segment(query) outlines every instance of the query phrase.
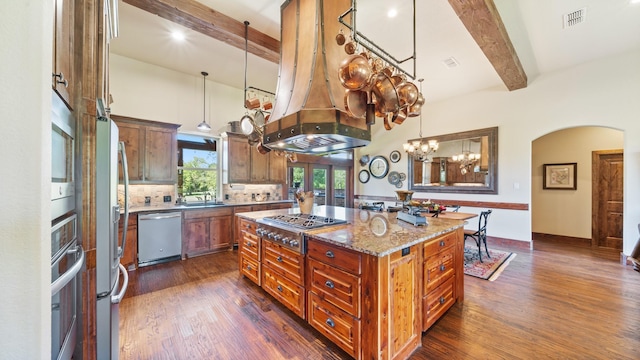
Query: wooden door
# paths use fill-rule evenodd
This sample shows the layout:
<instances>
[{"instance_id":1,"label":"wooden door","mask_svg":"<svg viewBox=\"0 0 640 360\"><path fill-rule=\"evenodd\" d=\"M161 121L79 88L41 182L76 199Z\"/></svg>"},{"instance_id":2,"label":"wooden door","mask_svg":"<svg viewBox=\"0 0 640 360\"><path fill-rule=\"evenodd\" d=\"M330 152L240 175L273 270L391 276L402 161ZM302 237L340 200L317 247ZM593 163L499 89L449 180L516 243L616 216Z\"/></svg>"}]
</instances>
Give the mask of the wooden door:
<instances>
[{"instance_id":1,"label":"wooden door","mask_svg":"<svg viewBox=\"0 0 640 360\"><path fill-rule=\"evenodd\" d=\"M609 151L593 151L592 157L592 247L600 249L609 249L618 251L622 251L623 239L623 154L622 150L611 150Z\"/></svg>"},{"instance_id":2,"label":"wooden door","mask_svg":"<svg viewBox=\"0 0 640 360\"><path fill-rule=\"evenodd\" d=\"M228 158L229 183L237 183L250 182L251 178L250 157L250 146L248 143L246 138L240 137L228 136L228 149L227 160Z\"/></svg>"},{"instance_id":3,"label":"wooden door","mask_svg":"<svg viewBox=\"0 0 640 360\"><path fill-rule=\"evenodd\" d=\"M72 91L73 65L74 21L74 2L71 0L54 0L55 9L54 26L53 49L53 68L52 85L55 90L70 108L72 103Z\"/></svg>"},{"instance_id":4,"label":"wooden door","mask_svg":"<svg viewBox=\"0 0 640 360\"><path fill-rule=\"evenodd\" d=\"M139 181L143 180L142 167L143 162L142 157L142 153L140 150L140 145L144 143L144 128L140 125L115 121L119 129L119 140L125 143L125 152L127 156L128 173L130 181ZM123 180L122 167L119 165L119 180ZM121 161L120 156L118 161Z\"/></svg>"},{"instance_id":5,"label":"wooden door","mask_svg":"<svg viewBox=\"0 0 640 360\"><path fill-rule=\"evenodd\" d=\"M184 251L183 258L208 252L210 251L209 220L208 218L198 218L196 219L192 219L184 220L183 237L184 244L183 253Z\"/></svg>"},{"instance_id":6,"label":"wooden door","mask_svg":"<svg viewBox=\"0 0 640 360\"><path fill-rule=\"evenodd\" d=\"M286 181L287 163L286 157L277 155L273 151L269 153L269 178L270 182L275 183L279 183L283 185L283 188Z\"/></svg>"},{"instance_id":7,"label":"wooden door","mask_svg":"<svg viewBox=\"0 0 640 360\"><path fill-rule=\"evenodd\" d=\"M209 223L210 235L210 250L214 251L232 247L232 241L233 243L231 227L232 228L232 215L226 215L222 216L218 216L211 218Z\"/></svg>"},{"instance_id":8,"label":"wooden door","mask_svg":"<svg viewBox=\"0 0 640 360\"><path fill-rule=\"evenodd\" d=\"M177 175L177 153L176 130L170 129L147 127L146 130L145 156L145 169L144 180L152 182L175 182Z\"/></svg>"},{"instance_id":9,"label":"wooden door","mask_svg":"<svg viewBox=\"0 0 640 360\"><path fill-rule=\"evenodd\" d=\"M269 154L260 154L255 146L251 146L251 182L264 183L269 181L269 176L270 158Z\"/></svg>"}]
</instances>

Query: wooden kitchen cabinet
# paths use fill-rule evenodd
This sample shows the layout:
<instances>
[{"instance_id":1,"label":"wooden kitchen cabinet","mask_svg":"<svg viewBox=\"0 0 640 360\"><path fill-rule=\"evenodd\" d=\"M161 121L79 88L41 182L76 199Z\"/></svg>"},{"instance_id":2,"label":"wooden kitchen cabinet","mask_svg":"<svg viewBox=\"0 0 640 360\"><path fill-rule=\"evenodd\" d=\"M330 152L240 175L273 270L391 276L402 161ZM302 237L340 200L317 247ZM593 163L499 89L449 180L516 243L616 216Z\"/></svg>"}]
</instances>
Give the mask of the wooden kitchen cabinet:
<instances>
[{"instance_id":1,"label":"wooden kitchen cabinet","mask_svg":"<svg viewBox=\"0 0 640 360\"><path fill-rule=\"evenodd\" d=\"M261 239L256 235L257 222L241 218L238 218L237 226L238 226L237 232L239 233L239 250L238 252L240 273L255 283L260 286L262 282L261 246Z\"/></svg>"},{"instance_id":2,"label":"wooden kitchen cabinet","mask_svg":"<svg viewBox=\"0 0 640 360\"><path fill-rule=\"evenodd\" d=\"M232 235L233 217L231 207L224 207L222 208L191 210L184 211L182 258L191 257L219 251L231 249L233 241Z\"/></svg>"},{"instance_id":3,"label":"wooden kitchen cabinet","mask_svg":"<svg viewBox=\"0 0 640 360\"><path fill-rule=\"evenodd\" d=\"M137 216L134 214L129 214L125 247L121 261L122 265L126 267L129 271L137 269L138 261L138 245ZM124 215L120 216L118 239L118 243L121 244L124 220Z\"/></svg>"},{"instance_id":4,"label":"wooden kitchen cabinet","mask_svg":"<svg viewBox=\"0 0 640 360\"><path fill-rule=\"evenodd\" d=\"M283 156L279 156L272 152L265 154L260 154L255 146L250 146L246 137L238 134L227 133L227 144L226 165L228 168L228 183L279 183L284 184L286 181L286 158Z\"/></svg>"},{"instance_id":5,"label":"wooden kitchen cabinet","mask_svg":"<svg viewBox=\"0 0 640 360\"><path fill-rule=\"evenodd\" d=\"M177 130L180 125L131 118L115 115L111 115L119 129L119 139L125 143L125 151L127 156L129 179L132 184L175 184L177 180ZM122 171L119 169L119 179L122 180Z\"/></svg>"},{"instance_id":6,"label":"wooden kitchen cabinet","mask_svg":"<svg viewBox=\"0 0 640 360\"><path fill-rule=\"evenodd\" d=\"M422 330L425 331L435 323L455 302L457 298L456 293L456 276L464 276L461 274L456 274L457 262L464 260L456 258L456 249L458 232L452 232L444 235L428 242L423 245L423 258L425 259L423 265L423 283L422 304L423 308L422 315Z\"/></svg>"},{"instance_id":7,"label":"wooden kitchen cabinet","mask_svg":"<svg viewBox=\"0 0 640 360\"><path fill-rule=\"evenodd\" d=\"M283 304L293 312L303 319L306 318L305 300L304 275L305 267L304 254L298 253L286 248L279 244L271 241L264 241L262 244L262 253L261 257L262 271L262 288Z\"/></svg>"},{"instance_id":8,"label":"wooden kitchen cabinet","mask_svg":"<svg viewBox=\"0 0 640 360\"><path fill-rule=\"evenodd\" d=\"M55 91L64 101L69 108L72 109L73 83L73 75L74 34L74 0L54 0L54 9L53 33L52 86Z\"/></svg>"}]
</instances>

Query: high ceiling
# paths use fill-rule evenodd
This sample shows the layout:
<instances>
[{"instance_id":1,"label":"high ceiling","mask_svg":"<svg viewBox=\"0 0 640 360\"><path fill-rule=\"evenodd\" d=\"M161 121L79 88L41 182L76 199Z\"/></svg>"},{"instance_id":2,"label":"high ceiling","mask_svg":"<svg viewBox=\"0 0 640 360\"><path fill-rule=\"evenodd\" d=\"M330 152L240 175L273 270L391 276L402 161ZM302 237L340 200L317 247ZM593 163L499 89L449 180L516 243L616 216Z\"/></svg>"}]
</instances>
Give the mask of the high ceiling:
<instances>
[{"instance_id":1,"label":"high ceiling","mask_svg":"<svg viewBox=\"0 0 640 360\"><path fill-rule=\"evenodd\" d=\"M599 58L611 56L640 48L640 3L632 5L632 0L493 0L530 85L538 76ZM449 3L465 3L458 0L416 0L416 73L418 78L424 78L423 92L427 101L435 101L488 88L508 91L506 85ZM245 51L162 18L120 0L120 35L110 43L113 53L199 77L201 71L207 71L211 80L242 89L244 85ZM357 29L397 59L409 58L413 52L412 0L366 0L357 3ZM197 0L203 5L240 22L249 21L251 30L259 32L278 40L280 36L280 0ZM249 53L247 71L247 85L275 92L277 83L278 64ZM563 15L585 9L585 21L570 27L563 26ZM172 30L180 30L186 37L182 43L171 38ZM386 14L395 5L399 14L391 20ZM444 60L454 58L457 66L448 68ZM405 68L412 72L413 65L409 60ZM466 0L470 3L484 3L484 0ZM182 0L161 0L170 4Z\"/></svg>"}]
</instances>

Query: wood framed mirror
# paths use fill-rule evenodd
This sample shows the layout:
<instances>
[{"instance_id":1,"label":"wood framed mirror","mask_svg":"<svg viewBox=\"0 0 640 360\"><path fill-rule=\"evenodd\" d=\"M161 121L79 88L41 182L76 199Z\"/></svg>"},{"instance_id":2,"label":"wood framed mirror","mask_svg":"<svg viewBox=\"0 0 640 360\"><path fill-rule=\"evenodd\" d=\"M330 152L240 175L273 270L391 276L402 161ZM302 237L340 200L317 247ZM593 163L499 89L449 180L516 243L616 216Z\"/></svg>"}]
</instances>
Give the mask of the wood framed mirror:
<instances>
[{"instance_id":1,"label":"wood framed mirror","mask_svg":"<svg viewBox=\"0 0 640 360\"><path fill-rule=\"evenodd\" d=\"M438 149L427 156L427 161L420 161L408 156L408 189L414 191L446 193L498 194L498 127L493 127L462 132L422 138L423 143L433 140L438 141ZM413 139L408 142L420 141L420 139Z\"/></svg>"}]
</instances>

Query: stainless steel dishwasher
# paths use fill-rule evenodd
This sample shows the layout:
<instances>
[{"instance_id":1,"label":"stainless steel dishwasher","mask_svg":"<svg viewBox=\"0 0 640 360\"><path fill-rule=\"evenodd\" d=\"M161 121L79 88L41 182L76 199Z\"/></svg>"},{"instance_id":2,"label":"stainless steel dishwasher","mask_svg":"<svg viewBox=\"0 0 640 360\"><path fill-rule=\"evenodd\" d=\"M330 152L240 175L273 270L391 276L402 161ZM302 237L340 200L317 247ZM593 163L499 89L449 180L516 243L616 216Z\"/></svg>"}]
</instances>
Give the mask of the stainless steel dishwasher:
<instances>
[{"instance_id":1,"label":"stainless steel dishwasher","mask_svg":"<svg viewBox=\"0 0 640 360\"><path fill-rule=\"evenodd\" d=\"M181 236L182 232L181 225L181 212L168 212L164 213L138 214L138 258L139 266L146 266L169 261L180 259L182 242Z\"/></svg>"}]
</instances>

